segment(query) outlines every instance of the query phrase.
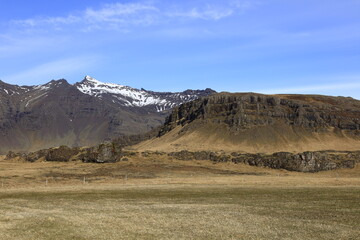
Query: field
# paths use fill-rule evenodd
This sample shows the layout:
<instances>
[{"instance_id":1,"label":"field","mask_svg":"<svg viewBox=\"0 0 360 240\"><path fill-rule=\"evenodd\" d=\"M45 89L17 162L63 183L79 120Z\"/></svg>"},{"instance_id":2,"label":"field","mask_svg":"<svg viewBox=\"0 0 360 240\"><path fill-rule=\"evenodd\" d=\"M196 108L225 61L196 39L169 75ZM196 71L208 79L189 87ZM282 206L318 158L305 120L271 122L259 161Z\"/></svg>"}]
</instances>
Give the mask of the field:
<instances>
[{"instance_id":1,"label":"field","mask_svg":"<svg viewBox=\"0 0 360 240\"><path fill-rule=\"evenodd\" d=\"M127 162L111 164L86 164L77 162L61 163L37 162L33 163L0 161L1 186L0 193L0 239L359 239L360 209L360 168L332 171L313 174L309 173L300 173L252 167L246 165L226 163L216 164L206 161L178 161L159 158L150 159L132 159Z\"/></svg>"}]
</instances>

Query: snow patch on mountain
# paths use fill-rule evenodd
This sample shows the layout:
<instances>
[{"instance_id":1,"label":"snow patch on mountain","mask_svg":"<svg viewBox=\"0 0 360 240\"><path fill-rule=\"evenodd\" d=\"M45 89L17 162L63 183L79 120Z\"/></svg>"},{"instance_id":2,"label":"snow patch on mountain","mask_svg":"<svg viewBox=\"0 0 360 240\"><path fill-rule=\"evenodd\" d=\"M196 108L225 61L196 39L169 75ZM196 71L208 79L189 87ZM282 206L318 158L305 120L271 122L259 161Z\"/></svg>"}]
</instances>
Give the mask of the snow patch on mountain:
<instances>
[{"instance_id":1,"label":"snow patch on mountain","mask_svg":"<svg viewBox=\"0 0 360 240\"><path fill-rule=\"evenodd\" d=\"M169 102L166 100L148 93L147 91L137 89L126 86L121 85L112 83L104 83L96 79L86 75L85 80L77 85L78 90L86 94L97 97L101 97L106 94L111 96L123 103L124 106L142 107L150 105L164 105Z\"/></svg>"},{"instance_id":2,"label":"snow patch on mountain","mask_svg":"<svg viewBox=\"0 0 360 240\"><path fill-rule=\"evenodd\" d=\"M187 90L183 92L159 92L149 91L142 89L138 89L118 84L102 82L90 76L86 76L83 81L75 84L78 90L85 94L100 98L101 100L109 99L109 102L123 106L130 107L146 107L155 111L160 112L168 110L183 103L194 100L202 96L206 96L214 92L212 89L198 90Z\"/></svg>"},{"instance_id":3,"label":"snow patch on mountain","mask_svg":"<svg viewBox=\"0 0 360 240\"><path fill-rule=\"evenodd\" d=\"M43 84L45 85L38 85L33 87L34 89L41 90L47 90L51 87L47 84Z\"/></svg>"}]
</instances>

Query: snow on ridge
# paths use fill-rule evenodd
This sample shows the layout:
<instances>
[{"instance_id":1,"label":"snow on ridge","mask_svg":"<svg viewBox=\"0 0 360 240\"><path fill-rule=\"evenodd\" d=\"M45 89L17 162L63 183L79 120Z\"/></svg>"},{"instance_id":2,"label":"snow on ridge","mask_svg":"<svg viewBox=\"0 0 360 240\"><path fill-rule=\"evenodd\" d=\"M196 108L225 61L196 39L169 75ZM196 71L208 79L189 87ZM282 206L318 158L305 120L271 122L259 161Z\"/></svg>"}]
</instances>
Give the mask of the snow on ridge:
<instances>
[{"instance_id":1,"label":"snow on ridge","mask_svg":"<svg viewBox=\"0 0 360 240\"><path fill-rule=\"evenodd\" d=\"M75 84L78 90L85 94L101 98L105 95L112 98L112 103L117 103L124 106L131 107L142 107L152 105L157 112L161 112L172 108L182 103L190 101L198 98L197 94L184 94L180 92L176 92L172 93L171 92L161 93L157 92L147 91L143 89L138 89L127 86L111 83L105 83L98 80L90 76L85 76L85 79L81 82Z\"/></svg>"},{"instance_id":2,"label":"snow on ridge","mask_svg":"<svg viewBox=\"0 0 360 240\"><path fill-rule=\"evenodd\" d=\"M152 95L145 91L117 84L111 83L104 83L96 79L86 75L85 80L88 82L82 82L77 85L78 90L86 94L94 96L99 97L103 94L108 94L115 95L117 99L123 102L125 106L132 106L141 107L149 105L157 105L161 104L162 105L167 103L167 100Z\"/></svg>"},{"instance_id":3,"label":"snow on ridge","mask_svg":"<svg viewBox=\"0 0 360 240\"><path fill-rule=\"evenodd\" d=\"M91 82L94 84L99 85L108 85L112 83L105 83L98 80L92 77L87 75L84 80Z\"/></svg>"},{"instance_id":4,"label":"snow on ridge","mask_svg":"<svg viewBox=\"0 0 360 240\"><path fill-rule=\"evenodd\" d=\"M43 84L45 85L37 85L33 87L34 89L45 90L49 89L51 87L47 84Z\"/></svg>"}]
</instances>

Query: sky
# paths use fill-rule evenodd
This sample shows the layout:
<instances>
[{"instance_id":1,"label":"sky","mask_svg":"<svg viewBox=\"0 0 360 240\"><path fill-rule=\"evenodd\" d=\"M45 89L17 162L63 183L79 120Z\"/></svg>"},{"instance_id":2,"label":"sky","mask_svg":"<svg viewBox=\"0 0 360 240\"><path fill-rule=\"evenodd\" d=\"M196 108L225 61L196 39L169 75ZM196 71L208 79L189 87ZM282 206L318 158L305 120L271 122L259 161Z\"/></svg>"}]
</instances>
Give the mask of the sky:
<instances>
[{"instance_id":1,"label":"sky","mask_svg":"<svg viewBox=\"0 0 360 240\"><path fill-rule=\"evenodd\" d=\"M360 0L171 0L141 0L137 1L107 0L75 0L71 1L55 0L0 0L0 79L11 84L24 85L32 85L43 84L53 79L65 78L71 83L81 81L85 75L89 75L101 81L158 91L182 91L186 89L200 89L211 88L217 91L240 92L320 94L339 96L349 96L360 99Z\"/></svg>"}]
</instances>

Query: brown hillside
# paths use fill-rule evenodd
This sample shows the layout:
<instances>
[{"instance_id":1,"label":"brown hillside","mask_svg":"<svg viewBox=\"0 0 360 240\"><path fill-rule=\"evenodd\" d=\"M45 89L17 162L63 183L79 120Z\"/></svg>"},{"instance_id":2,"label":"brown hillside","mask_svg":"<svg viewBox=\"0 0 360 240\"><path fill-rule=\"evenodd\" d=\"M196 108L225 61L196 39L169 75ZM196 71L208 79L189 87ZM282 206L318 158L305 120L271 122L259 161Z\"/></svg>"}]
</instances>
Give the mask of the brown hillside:
<instances>
[{"instance_id":1,"label":"brown hillside","mask_svg":"<svg viewBox=\"0 0 360 240\"><path fill-rule=\"evenodd\" d=\"M282 151L293 152L328 150L360 150L360 101L350 98L313 95L265 95L253 93L220 93L208 97L199 99L182 105L174 109L161 130L158 137L141 143L132 147L138 150L146 150L175 151L184 150L197 151L202 150L221 151L240 151L252 153L260 152L269 153Z\"/></svg>"}]
</instances>

